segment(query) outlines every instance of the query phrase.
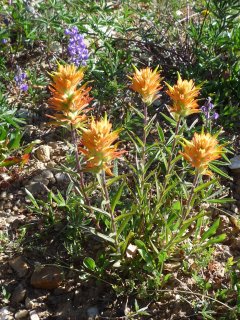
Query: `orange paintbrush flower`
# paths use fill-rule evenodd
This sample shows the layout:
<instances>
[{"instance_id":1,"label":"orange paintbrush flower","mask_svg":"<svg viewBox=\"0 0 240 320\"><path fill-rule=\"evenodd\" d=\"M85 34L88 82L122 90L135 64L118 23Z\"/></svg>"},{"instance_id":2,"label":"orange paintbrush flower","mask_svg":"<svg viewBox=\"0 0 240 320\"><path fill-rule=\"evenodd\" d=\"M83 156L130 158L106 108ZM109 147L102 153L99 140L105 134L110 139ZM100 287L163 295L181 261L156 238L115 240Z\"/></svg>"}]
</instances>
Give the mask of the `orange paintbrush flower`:
<instances>
[{"instance_id":1,"label":"orange paintbrush flower","mask_svg":"<svg viewBox=\"0 0 240 320\"><path fill-rule=\"evenodd\" d=\"M75 126L75 127L79 127L83 125L87 117L86 113L91 109L87 107L92 99L89 95L89 91L91 90L91 87L86 88L86 84L82 85L78 90L77 85L83 78L84 74L83 69L77 70L74 65L67 65L65 66L59 65L58 71L53 74L53 82L50 86L50 90L52 91L53 95L49 100L49 104L51 108L58 112L50 117L56 120L57 123L67 124L71 124Z\"/></svg>"},{"instance_id":2,"label":"orange paintbrush flower","mask_svg":"<svg viewBox=\"0 0 240 320\"><path fill-rule=\"evenodd\" d=\"M212 136L208 133L202 133L201 134L195 133L191 141L185 140L184 152L180 152L183 156L193 167L197 169L200 174L212 175L211 171L207 170L210 162L217 159L221 157L222 150L223 146L219 145L216 136Z\"/></svg>"},{"instance_id":3,"label":"orange paintbrush flower","mask_svg":"<svg viewBox=\"0 0 240 320\"><path fill-rule=\"evenodd\" d=\"M84 76L84 69L83 67L78 70L76 66L74 65L60 65L59 63L58 67L58 71L52 73L53 84L51 84L50 89L52 92L56 91L60 93L64 94L70 89L74 90L82 80Z\"/></svg>"},{"instance_id":4,"label":"orange paintbrush flower","mask_svg":"<svg viewBox=\"0 0 240 320\"><path fill-rule=\"evenodd\" d=\"M88 129L83 129L82 138L81 144L84 146L79 148L79 151L83 153L87 162L85 170L94 172L98 173L102 170L106 171L107 174L112 175L110 163L113 160L118 157L126 151L117 151L117 143L113 145L114 142L118 139L120 130L116 130L111 132L112 125L105 116L104 118L99 121L92 120L90 124Z\"/></svg>"},{"instance_id":5,"label":"orange paintbrush flower","mask_svg":"<svg viewBox=\"0 0 240 320\"><path fill-rule=\"evenodd\" d=\"M170 97L173 101L173 105L170 109L170 112L174 113L178 118L180 116L185 117L191 114L200 112L197 101L195 98L199 95L200 87L201 86L195 86L193 80L182 80L182 79L179 73L178 74L178 79L177 84L172 87L167 82L166 85L168 86L168 90L166 92Z\"/></svg>"},{"instance_id":6,"label":"orange paintbrush flower","mask_svg":"<svg viewBox=\"0 0 240 320\"><path fill-rule=\"evenodd\" d=\"M129 77L132 81L130 88L140 94L144 103L148 104L146 105L151 105L155 100L159 98L160 95L159 92L162 87L160 85L160 81L164 78L160 78L160 72L158 71L158 67L153 70L153 71L148 67L144 69L142 69L138 70L134 65L135 74L134 72L133 77Z\"/></svg>"}]
</instances>

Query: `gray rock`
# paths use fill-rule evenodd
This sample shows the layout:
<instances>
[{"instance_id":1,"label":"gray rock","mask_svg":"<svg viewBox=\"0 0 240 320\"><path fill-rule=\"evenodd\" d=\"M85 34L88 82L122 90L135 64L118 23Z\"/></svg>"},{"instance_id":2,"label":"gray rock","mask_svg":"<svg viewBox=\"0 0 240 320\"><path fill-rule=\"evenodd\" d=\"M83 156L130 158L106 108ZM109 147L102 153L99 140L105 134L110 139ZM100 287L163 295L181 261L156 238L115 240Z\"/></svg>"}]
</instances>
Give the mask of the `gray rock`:
<instances>
[{"instance_id":1,"label":"gray rock","mask_svg":"<svg viewBox=\"0 0 240 320\"><path fill-rule=\"evenodd\" d=\"M100 315L99 311L97 306L95 306L88 308L87 311L88 320L90 320L94 319L98 316Z\"/></svg>"},{"instance_id":2,"label":"gray rock","mask_svg":"<svg viewBox=\"0 0 240 320\"><path fill-rule=\"evenodd\" d=\"M26 310L19 310L15 315L15 319L23 319L27 317L28 315L28 311Z\"/></svg>"},{"instance_id":3,"label":"gray rock","mask_svg":"<svg viewBox=\"0 0 240 320\"><path fill-rule=\"evenodd\" d=\"M53 175L52 171L48 170L44 170L41 175L46 179L49 180L50 183L54 183L55 181L54 175Z\"/></svg>"},{"instance_id":4,"label":"gray rock","mask_svg":"<svg viewBox=\"0 0 240 320\"><path fill-rule=\"evenodd\" d=\"M238 155L234 156L234 157L230 159L231 165L230 163L229 167L232 171L236 173L240 173L240 155Z\"/></svg>"},{"instance_id":5,"label":"gray rock","mask_svg":"<svg viewBox=\"0 0 240 320\"><path fill-rule=\"evenodd\" d=\"M25 302L25 307L28 309L33 309L34 305L34 302L28 297L26 297Z\"/></svg>"},{"instance_id":6,"label":"gray rock","mask_svg":"<svg viewBox=\"0 0 240 320\"><path fill-rule=\"evenodd\" d=\"M25 299L26 294L26 290L24 286L20 282L20 284L16 286L11 296L10 302L12 306L16 306Z\"/></svg>"},{"instance_id":7,"label":"gray rock","mask_svg":"<svg viewBox=\"0 0 240 320\"><path fill-rule=\"evenodd\" d=\"M35 156L36 156L38 160L45 162L50 161L51 151L51 147L47 145L42 145L38 147L38 148L35 152Z\"/></svg>"},{"instance_id":8,"label":"gray rock","mask_svg":"<svg viewBox=\"0 0 240 320\"><path fill-rule=\"evenodd\" d=\"M70 179L67 173L63 172L60 172L56 174L55 177L58 185L60 186L65 185L70 183Z\"/></svg>"},{"instance_id":9,"label":"gray rock","mask_svg":"<svg viewBox=\"0 0 240 320\"><path fill-rule=\"evenodd\" d=\"M17 274L20 278L24 277L28 272L29 268L28 264L25 261L22 256L18 256L9 261L9 264L11 267Z\"/></svg>"},{"instance_id":10,"label":"gray rock","mask_svg":"<svg viewBox=\"0 0 240 320\"><path fill-rule=\"evenodd\" d=\"M5 199L7 196L7 192L6 191L2 191L0 195L1 200L2 199Z\"/></svg>"},{"instance_id":11,"label":"gray rock","mask_svg":"<svg viewBox=\"0 0 240 320\"><path fill-rule=\"evenodd\" d=\"M30 320L39 320L39 316L37 314L35 310L31 310L33 311L30 311L29 315L30 313Z\"/></svg>"},{"instance_id":12,"label":"gray rock","mask_svg":"<svg viewBox=\"0 0 240 320\"><path fill-rule=\"evenodd\" d=\"M13 319L11 315L11 313L8 309L8 307L4 307L0 309L0 320L8 320Z\"/></svg>"},{"instance_id":13,"label":"gray rock","mask_svg":"<svg viewBox=\"0 0 240 320\"><path fill-rule=\"evenodd\" d=\"M29 182L31 183L27 185L26 188L29 192L31 192L34 196L40 194L44 193L48 193L49 191L49 190L46 185L47 183L48 185L48 180L41 182L33 182L35 181Z\"/></svg>"}]
</instances>

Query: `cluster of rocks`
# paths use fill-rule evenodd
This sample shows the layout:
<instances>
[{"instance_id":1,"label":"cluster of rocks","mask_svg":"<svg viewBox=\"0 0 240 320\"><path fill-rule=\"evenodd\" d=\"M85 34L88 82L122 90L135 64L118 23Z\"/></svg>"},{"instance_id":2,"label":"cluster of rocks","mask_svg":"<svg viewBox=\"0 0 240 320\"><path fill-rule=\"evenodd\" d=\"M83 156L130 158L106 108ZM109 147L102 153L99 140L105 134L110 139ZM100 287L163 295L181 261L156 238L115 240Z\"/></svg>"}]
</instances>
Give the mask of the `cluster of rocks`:
<instances>
[{"instance_id":1,"label":"cluster of rocks","mask_svg":"<svg viewBox=\"0 0 240 320\"><path fill-rule=\"evenodd\" d=\"M70 279L72 276L72 271L68 272L70 276L66 275L67 281L64 280L64 275L63 271L59 266L53 265L44 265L40 263L34 263L34 266L31 266L25 257L21 255L17 255L8 262L8 268L5 273L13 273L16 280L7 287L7 291L10 293L9 301L7 306L0 308L0 320L27 319L33 320L46 319L47 317L46 310L51 309L52 308L57 318L62 319L86 319L88 320L95 319L100 313L98 306L86 304L85 307L81 304L85 301L84 293L74 287L72 283L76 285L76 280Z\"/></svg>"}]
</instances>

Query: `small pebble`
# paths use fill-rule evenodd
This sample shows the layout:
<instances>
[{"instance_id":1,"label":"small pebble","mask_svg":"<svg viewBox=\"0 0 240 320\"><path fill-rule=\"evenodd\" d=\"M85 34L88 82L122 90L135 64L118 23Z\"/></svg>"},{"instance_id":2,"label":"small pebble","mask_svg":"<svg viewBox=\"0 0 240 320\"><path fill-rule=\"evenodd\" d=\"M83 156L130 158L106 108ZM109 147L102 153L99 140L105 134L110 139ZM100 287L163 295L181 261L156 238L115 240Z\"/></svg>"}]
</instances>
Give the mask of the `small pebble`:
<instances>
[{"instance_id":1,"label":"small pebble","mask_svg":"<svg viewBox=\"0 0 240 320\"><path fill-rule=\"evenodd\" d=\"M28 311L26 310L19 310L15 315L15 319L22 319L27 317L28 315Z\"/></svg>"},{"instance_id":2,"label":"small pebble","mask_svg":"<svg viewBox=\"0 0 240 320\"><path fill-rule=\"evenodd\" d=\"M30 311L30 320L39 320L39 316L37 314L35 310L31 310L33 311Z\"/></svg>"}]
</instances>

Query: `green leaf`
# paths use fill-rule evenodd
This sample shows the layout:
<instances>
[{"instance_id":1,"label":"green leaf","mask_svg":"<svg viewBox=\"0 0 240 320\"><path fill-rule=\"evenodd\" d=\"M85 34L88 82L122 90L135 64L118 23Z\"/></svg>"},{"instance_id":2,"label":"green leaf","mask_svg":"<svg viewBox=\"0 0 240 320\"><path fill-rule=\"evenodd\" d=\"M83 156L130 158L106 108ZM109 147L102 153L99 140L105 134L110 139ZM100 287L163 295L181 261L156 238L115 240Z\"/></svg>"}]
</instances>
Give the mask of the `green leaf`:
<instances>
[{"instance_id":1,"label":"green leaf","mask_svg":"<svg viewBox=\"0 0 240 320\"><path fill-rule=\"evenodd\" d=\"M218 218L207 231L205 231L201 237L201 242L202 242L209 238L216 233L217 230L219 226L220 222L220 218Z\"/></svg>"},{"instance_id":2,"label":"green leaf","mask_svg":"<svg viewBox=\"0 0 240 320\"><path fill-rule=\"evenodd\" d=\"M38 204L36 200L32 194L31 192L26 189L25 188L26 194L27 192L28 197L34 206L35 208L39 209L39 208Z\"/></svg>"},{"instance_id":3,"label":"green leaf","mask_svg":"<svg viewBox=\"0 0 240 320\"><path fill-rule=\"evenodd\" d=\"M94 271L95 267L96 269L96 264L94 260L92 258L88 257L86 257L85 259L84 257L83 263L86 268L92 270L90 271Z\"/></svg>"},{"instance_id":4,"label":"green leaf","mask_svg":"<svg viewBox=\"0 0 240 320\"><path fill-rule=\"evenodd\" d=\"M143 113L136 108L132 105L131 104L129 105L132 110L133 108L133 111L137 114L139 114L137 115L143 119L144 119L144 117Z\"/></svg>"},{"instance_id":5,"label":"green leaf","mask_svg":"<svg viewBox=\"0 0 240 320\"><path fill-rule=\"evenodd\" d=\"M204 243L204 247L207 247L213 244L221 242L225 240L227 236L225 235L227 234L222 234L217 236L213 238L211 238L205 245Z\"/></svg>"},{"instance_id":6,"label":"green leaf","mask_svg":"<svg viewBox=\"0 0 240 320\"><path fill-rule=\"evenodd\" d=\"M237 200L229 198L228 198L225 198L221 199L206 199L205 201L208 203L219 203L221 204L234 202Z\"/></svg>"},{"instance_id":7,"label":"green leaf","mask_svg":"<svg viewBox=\"0 0 240 320\"><path fill-rule=\"evenodd\" d=\"M165 118L166 122L167 121L174 127L178 126L177 125L177 122L173 119L169 117L163 113L160 114Z\"/></svg>"},{"instance_id":8,"label":"green leaf","mask_svg":"<svg viewBox=\"0 0 240 320\"><path fill-rule=\"evenodd\" d=\"M194 193L196 193L208 187L217 181L217 179L213 179L205 183L200 185L196 188L194 189Z\"/></svg>"},{"instance_id":9,"label":"green leaf","mask_svg":"<svg viewBox=\"0 0 240 320\"><path fill-rule=\"evenodd\" d=\"M209 169L228 179L233 180L233 178L228 175L228 174L224 172L220 169L214 165L210 163L209 165Z\"/></svg>"},{"instance_id":10,"label":"green leaf","mask_svg":"<svg viewBox=\"0 0 240 320\"><path fill-rule=\"evenodd\" d=\"M123 181L123 182L120 186L112 201L111 206L112 211L114 211L116 206L118 203L121 197L123 190L123 189L125 185L125 181Z\"/></svg>"},{"instance_id":11,"label":"green leaf","mask_svg":"<svg viewBox=\"0 0 240 320\"><path fill-rule=\"evenodd\" d=\"M82 227L80 228L86 232L88 232L104 240L113 244L115 244L115 240L109 236L106 235L99 232L95 229L91 227L87 226L89 227L80 226Z\"/></svg>"},{"instance_id":12,"label":"green leaf","mask_svg":"<svg viewBox=\"0 0 240 320\"><path fill-rule=\"evenodd\" d=\"M159 138L161 142L165 142L165 138L164 133L162 128L159 124L158 122L157 124L157 129Z\"/></svg>"}]
</instances>

